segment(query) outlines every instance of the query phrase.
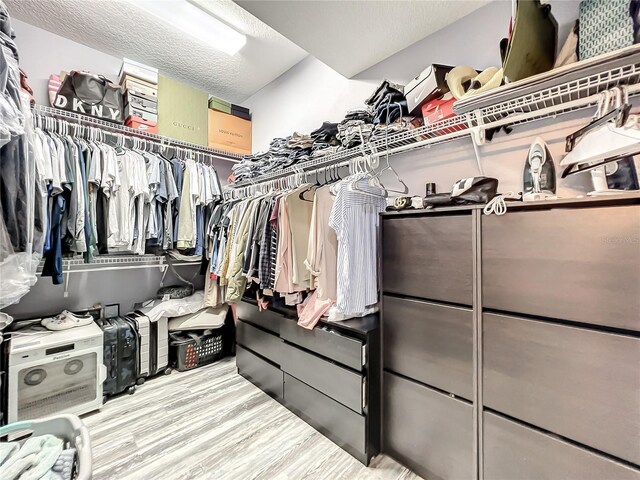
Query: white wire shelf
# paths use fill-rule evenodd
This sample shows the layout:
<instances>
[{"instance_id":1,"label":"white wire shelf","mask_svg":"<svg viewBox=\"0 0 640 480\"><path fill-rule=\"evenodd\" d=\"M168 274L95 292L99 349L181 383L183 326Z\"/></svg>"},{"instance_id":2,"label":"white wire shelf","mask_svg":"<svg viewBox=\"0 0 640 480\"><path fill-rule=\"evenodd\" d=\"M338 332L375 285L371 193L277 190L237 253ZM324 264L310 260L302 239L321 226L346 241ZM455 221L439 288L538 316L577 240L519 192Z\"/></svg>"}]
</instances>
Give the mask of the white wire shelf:
<instances>
[{"instance_id":1,"label":"white wire shelf","mask_svg":"<svg viewBox=\"0 0 640 480\"><path fill-rule=\"evenodd\" d=\"M307 172L345 162L357 157L369 155L376 157L391 155L439 144L462 138L472 137L475 145L484 143L484 133L488 130L508 126L520 125L591 107L597 104L601 92L624 85L628 87L628 93L631 98L640 94L640 59L638 63L612 68L555 86L491 105L457 116L415 129L390 136L386 139L380 139L363 146L354 147L252 178L229 186L233 189L252 185L298 173Z\"/></svg>"},{"instance_id":2,"label":"white wire shelf","mask_svg":"<svg viewBox=\"0 0 640 480\"><path fill-rule=\"evenodd\" d=\"M93 262L87 264L82 256L62 259L62 269L64 273L72 271L77 272L87 272L128 269L151 268L156 268L165 269L169 266L165 256L148 254L142 255L124 255L112 255L96 256ZM200 265L201 261L200 257L196 257L193 261L183 260L172 260L173 266L194 265ZM44 264L44 259L40 264L37 270L37 274L41 275Z\"/></svg>"},{"instance_id":3,"label":"white wire shelf","mask_svg":"<svg viewBox=\"0 0 640 480\"><path fill-rule=\"evenodd\" d=\"M239 162L242 157L240 154L231 153L176 139L143 131L89 116L69 111L41 105L37 105L33 108L35 114L61 119L80 125L98 128L109 133L145 139L170 147L176 147L190 150L223 160L235 162Z\"/></svg>"}]
</instances>

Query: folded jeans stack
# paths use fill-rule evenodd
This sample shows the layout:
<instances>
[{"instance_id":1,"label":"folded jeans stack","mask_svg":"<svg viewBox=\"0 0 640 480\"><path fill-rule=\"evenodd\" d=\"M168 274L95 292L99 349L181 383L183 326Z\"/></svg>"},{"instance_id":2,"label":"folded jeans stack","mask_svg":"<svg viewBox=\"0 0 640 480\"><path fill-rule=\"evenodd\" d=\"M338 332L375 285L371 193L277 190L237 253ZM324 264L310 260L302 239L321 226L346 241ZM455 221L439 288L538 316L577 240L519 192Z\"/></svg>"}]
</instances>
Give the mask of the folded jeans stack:
<instances>
[{"instance_id":1,"label":"folded jeans stack","mask_svg":"<svg viewBox=\"0 0 640 480\"><path fill-rule=\"evenodd\" d=\"M288 141L286 146L290 149L306 149L312 147L313 143L313 140L310 135L302 134L298 132L294 132L290 139Z\"/></svg>"},{"instance_id":2,"label":"folded jeans stack","mask_svg":"<svg viewBox=\"0 0 640 480\"><path fill-rule=\"evenodd\" d=\"M340 123L344 123L348 121L355 120L362 121L365 123L372 123L374 111L369 107L363 108L357 108L349 110L346 114L344 120Z\"/></svg>"},{"instance_id":3,"label":"folded jeans stack","mask_svg":"<svg viewBox=\"0 0 640 480\"><path fill-rule=\"evenodd\" d=\"M391 99L392 102L404 99L404 86L390 82L387 80L383 80L377 88L367 100L365 100L365 104L369 106L373 111L377 111L380 105L384 103L385 104Z\"/></svg>"},{"instance_id":4,"label":"folded jeans stack","mask_svg":"<svg viewBox=\"0 0 640 480\"><path fill-rule=\"evenodd\" d=\"M348 148L360 145L360 144L369 142L373 128L373 124L364 122L363 120L349 120L341 122L338 126L338 134L337 138L341 141L343 147Z\"/></svg>"},{"instance_id":5,"label":"folded jeans stack","mask_svg":"<svg viewBox=\"0 0 640 480\"><path fill-rule=\"evenodd\" d=\"M412 117L405 117L389 124L379 124L374 127L370 142L373 143L377 143L379 148L385 148L385 144L387 141L391 141L393 136L405 132L412 130L416 128L409 120ZM410 137L404 141L408 142L415 143L418 139L414 137Z\"/></svg>"}]
</instances>

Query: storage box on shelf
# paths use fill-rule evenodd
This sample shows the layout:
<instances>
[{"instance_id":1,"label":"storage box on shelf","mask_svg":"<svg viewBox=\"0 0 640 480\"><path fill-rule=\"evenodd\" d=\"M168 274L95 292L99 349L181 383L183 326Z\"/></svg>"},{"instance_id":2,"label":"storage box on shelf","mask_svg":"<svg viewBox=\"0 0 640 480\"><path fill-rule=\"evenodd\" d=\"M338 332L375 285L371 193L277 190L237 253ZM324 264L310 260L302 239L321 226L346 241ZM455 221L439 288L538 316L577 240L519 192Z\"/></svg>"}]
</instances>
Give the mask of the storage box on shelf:
<instances>
[{"instance_id":1,"label":"storage box on shelf","mask_svg":"<svg viewBox=\"0 0 640 480\"><path fill-rule=\"evenodd\" d=\"M159 75L158 86L158 134L164 135L200 145L207 145L207 112L208 94L195 88L163 75Z\"/></svg>"},{"instance_id":2,"label":"storage box on shelf","mask_svg":"<svg viewBox=\"0 0 640 480\"><path fill-rule=\"evenodd\" d=\"M124 58L119 75L119 83L126 88L125 99L125 124L131 128L137 129L153 133L158 133L157 125L158 103L157 105L158 96L157 92L158 76L158 70L140 63Z\"/></svg>"},{"instance_id":3,"label":"storage box on shelf","mask_svg":"<svg viewBox=\"0 0 640 480\"><path fill-rule=\"evenodd\" d=\"M291 310L277 308L260 311L254 301L244 300L237 307L238 318L237 331L237 364L239 373L280 402L348 452L365 464L379 451L380 382L379 359L379 335L378 320L376 315L334 324L321 323L312 331L298 326Z\"/></svg>"},{"instance_id":4,"label":"storage box on shelf","mask_svg":"<svg viewBox=\"0 0 640 480\"><path fill-rule=\"evenodd\" d=\"M215 148L239 154L250 154L252 150L252 125L251 121L237 116L210 109L208 111L208 143L209 147Z\"/></svg>"}]
</instances>

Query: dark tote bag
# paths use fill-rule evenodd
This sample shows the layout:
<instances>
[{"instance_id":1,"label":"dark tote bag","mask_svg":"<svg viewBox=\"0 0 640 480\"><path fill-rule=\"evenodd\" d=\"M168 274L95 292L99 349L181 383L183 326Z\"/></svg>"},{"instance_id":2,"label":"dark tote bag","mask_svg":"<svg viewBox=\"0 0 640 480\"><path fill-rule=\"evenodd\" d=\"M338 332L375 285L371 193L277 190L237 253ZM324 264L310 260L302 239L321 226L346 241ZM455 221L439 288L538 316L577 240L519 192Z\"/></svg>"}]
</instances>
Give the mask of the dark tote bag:
<instances>
[{"instance_id":1,"label":"dark tote bag","mask_svg":"<svg viewBox=\"0 0 640 480\"><path fill-rule=\"evenodd\" d=\"M63 109L75 112L80 114L87 115L122 124L124 120L124 89L114 84L104 77L87 73L72 71L64 80L56 95L54 106Z\"/></svg>"}]
</instances>

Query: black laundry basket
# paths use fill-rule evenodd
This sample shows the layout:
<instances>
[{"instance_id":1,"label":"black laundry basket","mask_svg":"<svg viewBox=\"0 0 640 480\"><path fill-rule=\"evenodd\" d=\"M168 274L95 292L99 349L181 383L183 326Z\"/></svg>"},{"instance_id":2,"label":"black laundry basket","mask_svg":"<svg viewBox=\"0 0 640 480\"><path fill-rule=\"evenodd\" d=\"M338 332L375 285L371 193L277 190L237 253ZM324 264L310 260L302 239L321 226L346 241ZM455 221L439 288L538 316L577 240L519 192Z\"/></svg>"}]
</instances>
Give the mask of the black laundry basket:
<instances>
[{"instance_id":1,"label":"black laundry basket","mask_svg":"<svg viewBox=\"0 0 640 480\"><path fill-rule=\"evenodd\" d=\"M224 327L197 332L180 332L170 333L170 338L171 362L174 368L180 372L189 370L212 363L220 359L224 356L224 344L223 339Z\"/></svg>"}]
</instances>

